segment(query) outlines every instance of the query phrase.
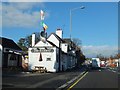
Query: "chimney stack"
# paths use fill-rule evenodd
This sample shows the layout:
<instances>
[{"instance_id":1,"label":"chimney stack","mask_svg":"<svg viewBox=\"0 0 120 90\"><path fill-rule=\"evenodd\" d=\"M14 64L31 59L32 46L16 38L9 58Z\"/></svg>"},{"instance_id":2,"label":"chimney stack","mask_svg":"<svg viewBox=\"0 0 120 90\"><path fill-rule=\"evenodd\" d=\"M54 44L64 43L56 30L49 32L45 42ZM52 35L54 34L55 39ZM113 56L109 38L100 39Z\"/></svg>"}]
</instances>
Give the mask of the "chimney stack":
<instances>
[{"instance_id":1,"label":"chimney stack","mask_svg":"<svg viewBox=\"0 0 120 90\"><path fill-rule=\"evenodd\" d=\"M63 36L63 32L62 29L57 29L56 31L56 35L58 35L62 40Z\"/></svg>"},{"instance_id":2,"label":"chimney stack","mask_svg":"<svg viewBox=\"0 0 120 90\"><path fill-rule=\"evenodd\" d=\"M33 33L32 36L32 48L35 44L35 33Z\"/></svg>"}]
</instances>

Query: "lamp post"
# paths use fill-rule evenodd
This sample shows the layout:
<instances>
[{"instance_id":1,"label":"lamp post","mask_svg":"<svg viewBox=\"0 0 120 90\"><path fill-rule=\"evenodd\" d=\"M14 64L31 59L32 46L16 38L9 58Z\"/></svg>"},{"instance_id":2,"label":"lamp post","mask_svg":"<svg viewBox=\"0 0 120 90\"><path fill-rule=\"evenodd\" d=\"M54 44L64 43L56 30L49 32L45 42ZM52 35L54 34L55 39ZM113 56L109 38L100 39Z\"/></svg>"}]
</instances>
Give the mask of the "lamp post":
<instances>
[{"instance_id":1,"label":"lamp post","mask_svg":"<svg viewBox=\"0 0 120 90\"><path fill-rule=\"evenodd\" d=\"M78 7L70 9L70 39L71 41L71 37L72 27L72 11L79 9L84 9L86 7L83 6L79 6L81 7Z\"/></svg>"}]
</instances>

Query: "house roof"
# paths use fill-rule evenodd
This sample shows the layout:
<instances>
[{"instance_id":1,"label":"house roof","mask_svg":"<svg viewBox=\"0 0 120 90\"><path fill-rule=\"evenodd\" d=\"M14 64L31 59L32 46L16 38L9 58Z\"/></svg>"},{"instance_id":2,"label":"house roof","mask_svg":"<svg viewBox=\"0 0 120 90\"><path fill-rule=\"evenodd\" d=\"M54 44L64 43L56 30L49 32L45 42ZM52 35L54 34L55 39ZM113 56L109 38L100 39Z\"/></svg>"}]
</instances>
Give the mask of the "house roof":
<instances>
[{"instance_id":1,"label":"house roof","mask_svg":"<svg viewBox=\"0 0 120 90\"><path fill-rule=\"evenodd\" d=\"M23 50L12 40L7 38L1 37L0 38L0 44L5 48L9 48L17 50L21 50L19 51Z\"/></svg>"},{"instance_id":2,"label":"house roof","mask_svg":"<svg viewBox=\"0 0 120 90\"><path fill-rule=\"evenodd\" d=\"M72 42L70 38L67 38L63 39L63 40L70 45L75 48L76 47L77 47L75 43L73 41Z\"/></svg>"},{"instance_id":3,"label":"house roof","mask_svg":"<svg viewBox=\"0 0 120 90\"><path fill-rule=\"evenodd\" d=\"M48 44L49 43L53 46L58 48L55 44L47 40Z\"/></svg>"},{"instance_id":4,"label":"house roof","mask_svg":"<svg viewBox=\"0 0 120 90\"><path fill-rule=\"evenodd\" d=\"M67 38L63 39L66 43L71 43L72 42L70 38Z\"/></svg>"}]
</instances>

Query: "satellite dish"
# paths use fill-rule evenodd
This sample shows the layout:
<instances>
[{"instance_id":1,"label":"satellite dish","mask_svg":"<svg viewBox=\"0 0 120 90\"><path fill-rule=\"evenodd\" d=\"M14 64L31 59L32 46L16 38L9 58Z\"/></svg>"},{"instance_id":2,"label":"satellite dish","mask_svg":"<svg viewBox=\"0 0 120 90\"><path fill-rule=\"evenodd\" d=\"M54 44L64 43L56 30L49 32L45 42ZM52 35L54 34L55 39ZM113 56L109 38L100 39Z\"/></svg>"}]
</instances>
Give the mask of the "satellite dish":
<instances>
[{"instance_id":1,"label":"satellite dish","mask_svg":"<svg viewBox=\"0 0 120 90\"><path fill-rule=\"evenodd\" d=\"M47 36L47 33L44 32L46 31L41 31L40 36L40 40L44 42L45 44Z\"/></svg>"},{"instance_id":2,"label":"satellite dish","mask_svg":"<svg viewBox=\"0 0 120 90\"><path fill-rule=\"evenodd\" d=\"M46 38L46 33L43 31L41 31L40 36Z\"/></svg>"},{"instance_id":3,"label":"satellite dish","mask_svg":"<svg viewBox=\"0 0 120 90\"><path fill-rule=\"evenodd\" d=\"M81 6L81 9L84 9L85 7L86 6Z\"/></svg>"}]
</instances>

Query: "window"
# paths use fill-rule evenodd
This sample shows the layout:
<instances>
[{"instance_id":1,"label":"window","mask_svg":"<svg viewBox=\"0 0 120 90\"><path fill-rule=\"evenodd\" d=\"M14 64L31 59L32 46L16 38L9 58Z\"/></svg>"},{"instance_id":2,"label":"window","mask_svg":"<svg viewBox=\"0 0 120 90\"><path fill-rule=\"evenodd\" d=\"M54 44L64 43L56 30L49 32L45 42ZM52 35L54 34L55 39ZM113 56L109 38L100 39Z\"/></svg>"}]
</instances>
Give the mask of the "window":
<instances>
[{"instance_id":1,"label":"window","mask_svg":"<svg viewBox=\"0 0 120 90\"><path fill-rule=\"evenodd\" d=\"M46 61L51 61L51 58L47 58Z\"/></svg>"},{"instance_id":2,"label":"window","mask_svg":"<svg viewBox=\"0 0 120 90\"><path fill-rule=\"evenodd\" d=\"M13 54L11 54L10 60L16 60L16 56Z\"/></svg>"}]
</instances>

